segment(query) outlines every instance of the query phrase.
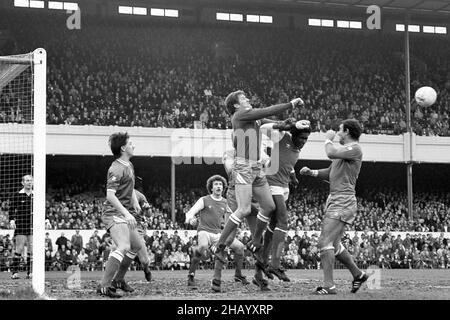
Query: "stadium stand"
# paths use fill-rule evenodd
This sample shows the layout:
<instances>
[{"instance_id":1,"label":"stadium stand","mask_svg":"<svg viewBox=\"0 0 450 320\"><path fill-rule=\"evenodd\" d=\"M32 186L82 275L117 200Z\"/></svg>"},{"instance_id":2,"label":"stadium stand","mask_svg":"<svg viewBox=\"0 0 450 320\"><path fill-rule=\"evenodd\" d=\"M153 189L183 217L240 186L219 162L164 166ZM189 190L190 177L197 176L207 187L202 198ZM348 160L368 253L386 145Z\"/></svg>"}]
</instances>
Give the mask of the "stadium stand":
<instances>
[{"instance_id":1,"label":"stadium stand","mask_svg":"<svg viewBox=\"0 0 450 320\"><path fill-rule=\"evenodd\" d=\"M230 126L223 103L225 95L236 88L242 88L248 93L255 108L287 100L300 92L307 105L289 116L311 119L314 131L323 131L345 118L355 118L360 120L367 134L400 134L406 131L404 110L402 41L400 35L341 33L333 31L313 30L300 31L253 28L237 29L233 27L212 27L207 29L191 26L176 26L152 25L110 18L109 20L84 18L82 33L54 27L62 18L58 16L16 13L1 17L0 27L9 31L12 40L0 53L5 54L28 51L43 44L51 54L49 58L47 124L192 128L196 120L205 128L226 128ZM416 108L412 116L414 132L419 135L449 136L450 78L445 71L450 63L448 55L449 43L445 39L420 37L411 35L411 74L412 92L423 84L438 88L438 102L431 108L424 109ZM0 122L26 122L20 114L20 99L3 92L0 98L7 101L5 110L0 110Z\"/></svg>"},{"instance_id":2,"label":"stadium stand","mask_svg":"<svg viewBox=\"0 0 450 320\"><path fill-rule=\"evenodd\" d=\"M394 269L401 268L409 269L432 268L450 268L449 260L450 256L449 239L444 237L443 233L437 237L427 233L411 234L407 233L405 237L395 236L390 231L369 233L366 231L359 234L350 231L345 234L343 243L354 256L358 265L365 269L371 266ZM78 265L81 270L89 271L102 270L110 252L110 241L107 236L97 240L91 237L86 245L78 252L72 248L71 240L67 239L67 244L58 249L46 245L46 269L63 271L72 265ZM190 256L192 252L192 246L196 244L196 236L184 239L176 235L168 235L163 231L155 231L152 235L146 237L146 243L153 269L164 270L183 270L189 267ZM308 236L307 232L296 231L292 237L288 236L285 246L282 262L283 266L288 269L316 269L320 267L320 259L317 248L318 232ZM0 235L0 271L8 271L13 256L11 240L9 236ZM251 268L254 263L251 253L246 252L245 267ZM245 243L248 239L248 231L241 231L238 237ZM211 258L201 264L201 268L209 268L213 266ZM139 264L136 260L131 267L134 271L140 268ZM232 253L230 251L228 260L233 261ZM25 260L20 264L24 266ZM231 262L228 267L233 267ZM339 268L339 263L335 266Z\"/></svg>"},{"instance_id":3,"label":"stadium stand","mask_svg":"<svg viewBox=\"0 0 450 320\"><path fill-rule=\"evenodd\" d=\"M0 28L10 31L11 39L0 50L0 55L29 51L44 45L49 53L47 123L72 125L166 127L171 128L193 128L196 120L205 128L230 128L223 102L225 95L238 87L247 91L255 108L286 101L298 92L305 98L306 106L285 116L311 119L314 131L324 131L346 117L360 120L367 134L402 134L406 129L404 110L401 35L364 35L312 30L296 31L254 28L240 29L238 38L234 27L201 28L188 26L179 27L85 18L82 34L54 27L62 18L22 13L0 14ZM363 269L373 264L383 268L449 268L449 242L443 235L433 237L430 232L450 232L450 194L439 190L421 191L414 194L414 221L408 221L406 194L394 188L377 188L358 196L358 217L343 242ZM157 230L145 239L154 270L187 269L195 236L185 241L179 237L165 234L164 230L193 229L184 224L184 215L198 197L204 194L203 188L177 187L176 221L170 221L170 191L168 187L155 184L144 190L152 206L146 216L148 230ZM414 109L413 126L415 134L449 136L450 76L444 72L450 67L450 42L437 38L429 39L412 36L411 50L413 54L412 91L425 84L439 88L438 102L430 109ZM75 229L87 230L104 228L100 218L105 188L87 175L72 177L71 183L54 181L48 189L47 214L47 228L52 230ZM319 230L323 207L327 194L325 189L304 188L294 192L288 202L290 214L289 228L295 232L286 242L282 264L287 268L318 269L320 262L317 247L317 235L307 236L306 231ZM82 248L78 251L70 239L61 236L62 245L46 239L46 270L66 270L69 265L79 265L82 270L102 270L110 252L108 237L84 239ZM21 98L6 91L1 93L0 123L28 123L21 113ZM8 271L12 260L12 243L9 235L0 235L0 271ZM0 229L9 229L9 202L3 193L0 197ZM401 239L390 233L398 231L421 232ZM248 240L248 230L242 229L239 237L245 244ZM246 266L253 265L252 256L246 254ZM131 33L142 41L138 42L128 37ZM354 231L363 231L359 237ZM202 267L212 267L206 262Z\"/></svg>"},{"instance_id":4,"label":"stadium stand","mask_svg":"<svg viewBox=\"0 0 450 320\"><path fill-rule=\"evenodd\" d=\"M415 219L410 223L407 214L407 201L405 192L383 189L373 191L365 197L358 197L358 213L355 223L350 230L361 231L367 230L376 231L406 231L429 232L450 232L450 214L448 210L450 206L450 194L441 192L416 193L414 201ZM104 197L101 193L85 192L71 196L56 197L47 201L47 229L103 229L104 226L101 221L101 214ZM176 210L177 214L175 223L170 220L170 188L154 187L149 194L158 194L157 198L149 196L150 208L146 214L147 228L151 230L165 230L192 229L192 227L184 224L184 215L195 202L195 194L199 196L203 193L201 189L188 192L177 191ZM304 189L292 194L287 205L290 215L289 226L290 230L319 230L323 208L320 204L324 204L328 194L325 190ZM9 229L8 213L9 201L2 201L0 209L1 229Z\"/></svg>"}]
</instances>

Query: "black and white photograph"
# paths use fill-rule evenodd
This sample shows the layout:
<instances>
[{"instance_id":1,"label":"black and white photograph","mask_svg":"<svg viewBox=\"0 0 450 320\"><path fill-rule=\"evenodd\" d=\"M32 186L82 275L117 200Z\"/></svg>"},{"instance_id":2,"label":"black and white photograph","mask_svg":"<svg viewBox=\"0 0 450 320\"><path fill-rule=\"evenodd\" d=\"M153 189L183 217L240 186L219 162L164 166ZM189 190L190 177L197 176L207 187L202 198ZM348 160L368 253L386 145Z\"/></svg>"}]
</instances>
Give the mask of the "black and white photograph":
<instances>
[{"instance_id":1,"label":"black and white photograph","mask_svg":"<svg viewBox=\"0 0 450 320\"><path fill-rule=\"evenodd\" d=\"M80 303L133 300L150 302L153 310L166 303L167 317L186 319L250 317L265 320L292 308L294 301L377 300L450 300L450 0L0 0L0 300L54 300Z\"/></svg>"}]
</instances>

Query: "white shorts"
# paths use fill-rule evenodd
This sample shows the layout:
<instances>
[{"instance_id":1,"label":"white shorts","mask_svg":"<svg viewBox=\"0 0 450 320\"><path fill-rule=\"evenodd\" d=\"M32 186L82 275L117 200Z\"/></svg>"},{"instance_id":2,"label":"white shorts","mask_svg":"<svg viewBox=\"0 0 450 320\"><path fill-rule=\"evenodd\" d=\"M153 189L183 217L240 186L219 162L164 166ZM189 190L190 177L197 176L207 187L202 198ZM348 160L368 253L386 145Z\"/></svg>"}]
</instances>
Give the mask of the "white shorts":
<instances>
[{"instance_id":1,"label":"white shorts","mask_svg":"<svg viewBox=\"0 0 450 320\"><path fill-rule=\"evenodd\" d=\"M215 233L208 232L203 230L199 231L198 232L198 245L201 247L210 247L211 245L215 245L218 241L220 237L220 233L215 234Z\"/></svg>"},{"instance_id":2,"label":"white shorts","mask_svg":"<svg viewBox=\"0 0 450 320\"><path fill-rule=\"evenodd\" d=\"M115 215L102 215L102 222L104 223L106 231L109 231L110 228L116 224L127 224L127 222L123 217Z\"/></svg>"},{"instance_id":3,"label":"white shorts","mask_svg":"<svg viewBox=\"0 0 450 320\"><path fill-rule=\"evenodd\" d=\"M216 245L219 240L221 234L219 233L211 233L204 230L202 230L197 232L198 240L198 246L201 248L205 248L205 249ZM231 250L239 249L244 246L243 245L238 239L234 239L234 240L230 246Z\"/></svg>"},{"instance_id":4,"label":"white shorts","mask_svg":"<svg viewBox=\"0 0 450 320\"><path fill-rule=\"evenodd\" d=\"M289 196L289 192L290 192L288 187L272 186L270 186L270 190L272 195L280 195L284 196L284 200L287 201Z\"/></svg>"}]
</instances>

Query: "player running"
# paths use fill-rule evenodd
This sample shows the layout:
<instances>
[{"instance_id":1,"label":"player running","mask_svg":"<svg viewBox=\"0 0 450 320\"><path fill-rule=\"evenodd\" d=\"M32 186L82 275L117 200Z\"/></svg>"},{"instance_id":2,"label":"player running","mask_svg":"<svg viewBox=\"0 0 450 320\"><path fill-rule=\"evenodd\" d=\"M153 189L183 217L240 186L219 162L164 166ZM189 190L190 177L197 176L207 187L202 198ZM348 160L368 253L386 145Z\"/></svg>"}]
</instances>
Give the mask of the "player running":
<instances>
[{"instance_id":1,"label":"player running","mask_svg":"<svg viewBox=\"0 0 450 320\"><path fill-rule=\"evenodd\" d=\"M194 288L196 287L194 276L200 260L206 258L206 253L209 248L216 245L220 235L221 229L225 220L225 216L228 210L227 200L222 197L223 192L227 185L225 178L219 175L214 175L207 180L206 188L210 194L200 198L186 214L185 222L195 226L198 222L197 232L198 240L198 245L194 250L190 265L188 277L188 286ZM244 246L239 240L235 239L231 242L230 247L234 252L236 266L235 277L235 282L241 282L248 285L247 279L241 274L244 255ZM212 286L214 291L220 291L220 280L217 287Z\"/></svg>"},{"instance_id":2,"label":"player running","mask_svg":"<svg viewBox=\"0 0 450 320\"><path fill-rule=\"evenodd\" d=\"M248 242L248 247L255 255L257 259L262 243L262 234L266 227L271 213L276 208L270 193L269 186L262 170L262 162L260 158L261 137L260 126L266 123L271 123L275 122L264 118L281 113L289 109L304 104L300 98L293 99L290 103L281 104L259 109L253 109L249 101L244 92L239 90L229 94L225 100L225 102L228 112L232 115L231 119L233 130L233 146L236 152L232 172L233 178L236 184L235 187L238 207L235 212L231 214L223 230L217 245L217 249L215 254L216 258L226 264L225 247L225 243L228 237L236 230L242 219L249 215L251 211L251 201L253 196L260 206L260 211L257 216L256 226L252 241Z\"/></svg>"},{"instance_id":3,"label":"player running","mask_svg":"<svg viewBox=\"0 0 450 320\"><path fill-rule=\"evenodd\" d=\"M107 192L104 212L101 219L106 226L106 231L110 233L112 239L116 245L116 249L110 253L105 269L103 277L97 289L97 293L104 296L115 298L122 297L115 290L119 288L125 291L130 291L125 281L116 281L113 288L112 281L117 272L125 274L129 266L134 259L137 253L141 248L141 241L136 229L136 220L132 213L136 212L140 208L134 190L135 179L133 166L130 160L134 153L135 147L130 139L128 133L119 132L111 135L109 139L109 144L112 152L115 158L108 171L107 180Z\"/></svg>"},{"instance_id":4,"label":"player running","mask_svg":"<svg viewBox=\"0 0 450 320\"><path fill-rule=\"evenodd\" d=\"M260 128L269 130L268 134L270 134L273 145L270 149L270 159L271 163L277 162L278 166L278 170L272 174L267 174L266 176L276 208L270 218L270 222L264 235L264 246L263 255L264 265L259 265L259 270L264 271L269 278L273 278L272 274L284 281L290 281L280 263L281 255L288 230L288 214L286 206L286 202L289 196L289 185L290 181L297 181L294 167L299 158L300 151L306 143L311 132L310 123L308 120L300 120L295 123L289 131L278 131L273 124L265 124ZM271 260L270 264L266 269L269 253L271 253Z\"/></svg>"},{"instance_id":5,"label":"player running","mask_svg":"<svg viewBox=\"0 0 450 320\"><path fill-rule=\"evenodd\" d=\"M22 184L23 188L12 196L10 203L10 214L9 216L11 229L14 229L14 240L15 244L13 260L11 264L12 279L19 279L18 271L21 258L25 245L27 248L27 253L26 266L27 274L26 278L30 279L32 274L31 271L32 243L32 214L33 192L33 177L30 175L26 175L22 177Z\"/></svg>"},{"instance_id":6,"label":"player running","mask_svg":"<svg viewBox=\"0 0 450 320\"><path fill-rule=\"evenodd\" d=\"M336 133L332 130L326 131L325 150L327 155L332 161L331 166L325 169L313 170L305 166L300 170L300 174L326 179L330 182L330 194L326 202L326 210L318 245L320 253L324 276L324 286L317 288L315 293L321 295L336 294L337 292L333 279L333 269L335 258L346 266L354 276L351 292L356 293L364 282L368 280L368 275L357 267L352 257L340 241L347 225L352 225L357 211L357 203L355 193L355 187L362 163L362 151L358 142L362 131L358 121L351 119L347 119L340 124L338 133L339 143L344 146L335 147L333 143Z\"/></svg>"}]
</instances>

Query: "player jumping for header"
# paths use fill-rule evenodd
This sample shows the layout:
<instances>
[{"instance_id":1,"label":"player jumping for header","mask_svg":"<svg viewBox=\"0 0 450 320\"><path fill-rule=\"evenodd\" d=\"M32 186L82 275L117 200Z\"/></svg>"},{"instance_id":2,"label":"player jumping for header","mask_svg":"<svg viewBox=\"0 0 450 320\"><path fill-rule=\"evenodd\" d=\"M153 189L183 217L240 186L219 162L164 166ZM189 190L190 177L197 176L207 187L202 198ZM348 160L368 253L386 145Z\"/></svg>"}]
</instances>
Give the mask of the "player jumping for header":
<instances>
[{"instance_id":1,"label":"player jumping for header","mask_svg":"<svg viewBox=\"0 0 450 320\"><path fill-rule=\"evenodd\" d=\"M233 146L236 152L232 173L234 181L238 207L236 211L231 214L223 230L219 239L215 257L226 264L225 247L227 238L236 230L242 219L250 214L252 197L259 203L260 211L257 216L256 228L251 241L247 244L249 249L254 253L256 259L259 259L259 252L262 245L262 235L269 221L269 216L275 209L275 205L271 196L269 186L262 169L262 162L260 158L261 138L260 125L275 122L264 118L278 114L304 103L299 97L288 103L276 105L260 109L253 109L249 101L244 92L239 90L229 94L225 100L227 110L231 116L231 120L233 129Z\"/></svg>"},{"instance_id":2,"label":"player jumping for header","mask_svg":"<svg viewBox=\"0 0 450 320\"><path fill-rule=\"evenodd\" d=\"M222 159L223 165L228 177L228 186L226 195L226 199L229 210L227 213L225 221L228 221L230 214L237 209L237 204L235 188L235 182L233 178L232 171L235 156L234 155L236 150L232 149L225 152ZM212 282L212 290L216 292L220 292L222 270L224 265L224 263L218 259L215 259L214 270L214 274ZM258 212L258 204L252 200L251 207L251 213L246 216L247 223L251 233L254 234L256 223L256 219ZM225 243L225 245L229 247L235 239L237 229L235 229L229 236ZM236 269L241 266L237 264L242 261L235 257ZM236 281L240 281L245 285L249 282L239 280L242 278L235 278ZM258 285L254 279L253 282Z\"/></svg>"},{"instance_id":3,"label":"player jumping for header","mask_svg":"<svg viewBox=\"0 0 450 320\"><path fill-rule=\"evenodd\" d=\"M341 243L341 239L347 225L352 225L357 211L357 203L355 193L355 187L362 163L362 151L358 142L362 131L358 120L348 119L340 123L338 135L341 146L337 147L332 144L336 134L333 130L326 131L325 150L327 155L332 161L331 166L325 169L313 170L305 166L300 170L300 174L307 175L330 181L330 194L326 202L326 210L318 245L320 253L324 276L324 286L317 288L315 293L321 295L336 294L337 292L333 279L333 269L335 258L346 266L354 277L351 292L356 293L364 282L368 280L368 275L357 267L351 255Z\"/></svg>"},{"instance_id":4,"label":"player jumping for header","mask_svg":"<svg viewBox=\"0 0 450 320\"><path fill-rule=\"evenodd\" d=\"M300 151L307 141L311 131L310 122L306 120L300 120L295 123L289 131L285 131L271 130L277 128L272 124L265 124L260 129L268 129L271 136L270 142L274 142L270 150L270 160L271 164L267 169L268 171L266 176L276 208L270 218L270 222L264 235L264 247L262 256L265 264L258 269L264 271L272 279L272 274L284 281L290 281L280 264L281 255L286 235L288 231L288 214L285 202L289 199L289 183L292 182L298 184L294 167L299 159ZM266 269L269 253L271 253L271 260L270 264ZM277 163L277 170L271 170L271 165Z\"/></svg>"}]
</instances>

